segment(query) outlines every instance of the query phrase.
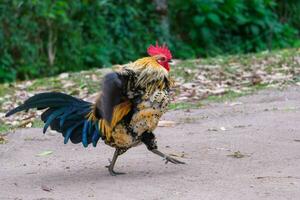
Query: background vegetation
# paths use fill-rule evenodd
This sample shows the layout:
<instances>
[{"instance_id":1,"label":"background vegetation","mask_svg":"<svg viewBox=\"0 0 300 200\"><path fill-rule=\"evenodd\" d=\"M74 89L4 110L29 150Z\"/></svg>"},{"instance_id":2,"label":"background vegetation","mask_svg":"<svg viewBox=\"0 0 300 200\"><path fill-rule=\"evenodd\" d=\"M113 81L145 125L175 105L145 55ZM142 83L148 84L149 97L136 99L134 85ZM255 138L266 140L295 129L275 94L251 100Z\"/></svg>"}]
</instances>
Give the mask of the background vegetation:
<instances>
[{"instance_id":1,"label":"background vegetation","mask_svg":"<svg viewBox=\"0 0 300 200\"><path fill-rule=\"evenodd\" d=\"M212 56L220 54L227 54L251 52L277 48L299 46L300 10L300 4L298 0L281 1L275 0L193 0L186 1L178 0L133 0L129 2L124 0L55 0L1 0L0 5L0 82L7 82L19 79L27 79L42 76L49 76L65 71L74 71L111 65L115 63L125 63L146 54L145 50L148 45L157 41L167 43L177 58L193 58L201 56Z\"/></svg>"}]
</instances>

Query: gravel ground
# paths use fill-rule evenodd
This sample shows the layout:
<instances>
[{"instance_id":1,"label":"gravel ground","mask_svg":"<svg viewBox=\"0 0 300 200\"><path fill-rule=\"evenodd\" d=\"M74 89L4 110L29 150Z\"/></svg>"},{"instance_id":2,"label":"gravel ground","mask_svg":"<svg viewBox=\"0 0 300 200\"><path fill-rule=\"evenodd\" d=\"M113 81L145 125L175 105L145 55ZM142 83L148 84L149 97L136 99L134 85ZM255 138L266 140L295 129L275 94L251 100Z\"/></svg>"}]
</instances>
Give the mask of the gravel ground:
<instances>
[{"instance_id":1,"label":"gravel ground","mask_svg":"<svg viewBox=\"0 0 300 200\"><path fill-rule=\"evenodd\" d=\"M232 102L214 103L207 105L201 109L170 111L162 119L176 122L174 126L157 128L156 133L160 149L167 153L173 154L188 164L184 165L165 164L160 158L150 152L143 146L136 147L121 156L116 165L116 170L126 172L126 175L111 177L104 166L108 164L108 159L113 155L113 149L103 144L98 144L97 148L90 147L85 149L80 145L63 145L63 138L58 134L50 132L43 136L41 129L23 129L10 134L6 138L9 142L0 146L0 199L34 200L85 199L149 199L153 200L178 199L225 200L268 199L272 200L283 199L300 199L300 87L290 87L282 91L274 90L265 90L253 95L240 98ZM49 155L40 156L36 155L49 150Z\"/></svg>"}]
</instances>

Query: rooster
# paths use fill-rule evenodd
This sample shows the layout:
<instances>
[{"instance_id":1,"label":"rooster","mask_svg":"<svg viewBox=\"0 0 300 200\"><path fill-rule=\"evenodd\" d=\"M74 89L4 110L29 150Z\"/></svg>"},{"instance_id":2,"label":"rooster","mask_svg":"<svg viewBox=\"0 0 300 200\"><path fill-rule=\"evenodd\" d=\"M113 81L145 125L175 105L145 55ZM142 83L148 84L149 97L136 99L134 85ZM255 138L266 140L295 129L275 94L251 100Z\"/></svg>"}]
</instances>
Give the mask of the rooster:
<instances>
[{"instance_id":1,"label":"rooster","mask_svg":"<svg viewBox=\"0 0 300 200\"><path fill-rule=\"evenodd\" d=\"M41 118L44 123L43 134L49 128L63 134L65 145L70 140L73 144L82 143L85 148L91 143L95 148L100 138L108 145L116 149L112 159L107 167L110 174L114 176L122 173L114 171L114 167L118 156L126 152L127 150L140 144L145 144L147 149L165 159L166 163L169 162L176 164L184 164L184 162L178 160L159 151L157 145L155 136L153 132L157 126L160 118L166 111L170 101L169 92L173 82L169 75L170 68L169 63L172 58L172 54L166 45L160 46L158 44L150 46L147 50L148 56L124 65L113 72L106 75L103 80L102 89L94 104L71 96L63 93L55 92L51 92L41 93L29 98L21 105L8 112L7 117L21 111L27 111L32 108L43 109L47 109L42 113Z\"/></svg>"}]
</instances>

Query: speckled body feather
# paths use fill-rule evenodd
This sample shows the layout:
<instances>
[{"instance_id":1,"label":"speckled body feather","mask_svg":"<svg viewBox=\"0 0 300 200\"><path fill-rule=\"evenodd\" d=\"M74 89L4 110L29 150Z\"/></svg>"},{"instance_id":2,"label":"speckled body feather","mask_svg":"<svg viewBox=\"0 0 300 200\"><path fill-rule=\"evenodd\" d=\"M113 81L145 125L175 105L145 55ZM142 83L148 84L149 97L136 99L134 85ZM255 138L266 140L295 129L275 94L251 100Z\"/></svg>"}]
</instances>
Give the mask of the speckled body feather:
<instances>
[{"instance_id":1,"label":"speckled body feather","mask_svg":"<svg viewBox=\"0 0 300 200\"><path fill-rule=\"evenodd\" d=\"M151 132L155 129L162 114L166 112L170 100L169 97L169 91L171 84L171 82L167 71L159 65L153 57L146 57L129 64L125 65L114 72L124 81L123 87L119 88L123 91L123 97L124 101L114 107L114 110L111 123L104 118L99 121L101 129L103 134L103 138L108 145L120 148L129 148L140 143L142 134L146 134ZM98 104L105 104L105 102L101 102L102 99L100 95Z\"/></svg>"}]
</instances>

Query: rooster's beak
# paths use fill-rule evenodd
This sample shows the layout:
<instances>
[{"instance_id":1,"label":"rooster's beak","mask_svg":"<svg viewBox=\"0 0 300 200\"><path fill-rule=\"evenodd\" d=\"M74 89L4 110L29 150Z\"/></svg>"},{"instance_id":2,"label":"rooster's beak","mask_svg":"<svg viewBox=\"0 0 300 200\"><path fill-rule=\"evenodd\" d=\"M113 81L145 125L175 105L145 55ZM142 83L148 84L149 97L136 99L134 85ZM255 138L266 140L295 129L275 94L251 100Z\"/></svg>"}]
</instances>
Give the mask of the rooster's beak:
<instances>
[{"instance_id":1,"label":"rooster's beak","mask_svg":"<svg viewBox=\"0 0 300 200\"><path fill-rule=\"evenodd\" d=\"M174 66L176 62L174 60L170 60L169 62L168 60L169 65Z\"/></svg>"}]
</instances>

